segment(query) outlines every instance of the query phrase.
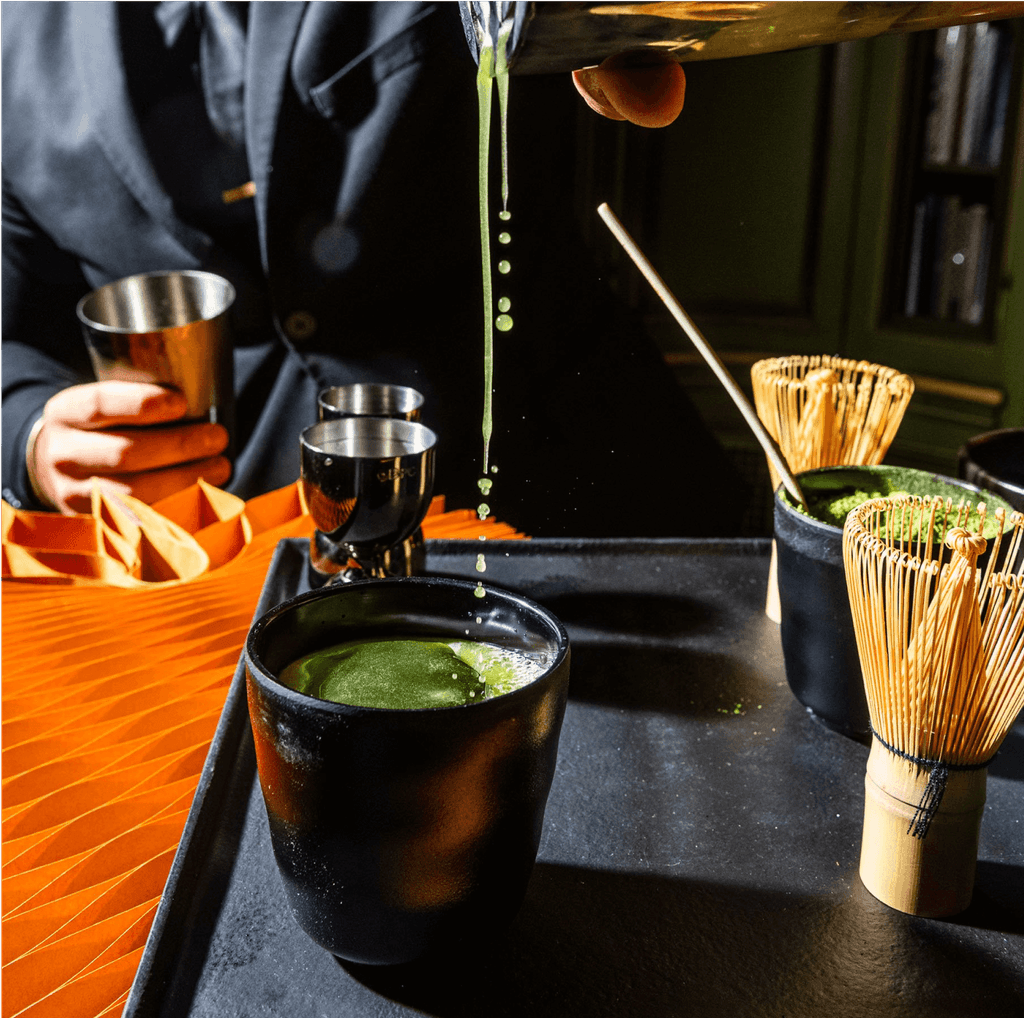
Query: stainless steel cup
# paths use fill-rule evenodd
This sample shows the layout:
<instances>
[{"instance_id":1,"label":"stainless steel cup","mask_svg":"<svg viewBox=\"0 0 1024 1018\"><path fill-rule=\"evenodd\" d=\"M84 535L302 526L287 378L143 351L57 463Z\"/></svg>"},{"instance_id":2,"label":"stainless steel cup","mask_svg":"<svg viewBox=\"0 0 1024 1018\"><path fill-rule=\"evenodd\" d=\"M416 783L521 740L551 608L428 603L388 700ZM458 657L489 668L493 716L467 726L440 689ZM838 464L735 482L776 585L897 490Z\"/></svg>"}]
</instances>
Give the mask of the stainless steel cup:
<instances>
[{"instance_id":1,"label":"stainless steel cup","mask_svg":"<svg viewBox=\"0 0 1024 1018\"><path fill-rule=\"evenodd\" d=\"M206 420L223 424L233 433L234 401L232 344L228 314L236 294L230 282L212 273L186 270L147 273L132 276L101 286L79 301L77 313L97 379L155 383L178 389L188 400L188 420Z\"/></svg>"},{"instance_id":2,"label":"stainless steel cup","mask_svg":"<svg viewBox=\"0 0 1024 1018\"><path fill-rule=\"evenodd\" d=\"M342 573L350 557L362 566L364 575L390 576L386 555L415 533L428 509L433 492L435 433L419 423L387 418L352 417L320 422L304 430L301 436L301 485L316 531L309 546L312 570L323 574ZM333 560L324 561L324 540L343 553Z\"/></svg>"},{"instance_id":3,"label":"stainless steel cup","mask_svg":"<svg viewBox=\"0 0 1024 1018\"><path fill-rule=\"evenodd\" d=\"M395 418L419 422L424 398L417 390L406 386L378 383L355 383L349 385L329 387L319 392L318 403L319 417L321 421L346 417L362 416Z\"/></svg>"},{"instance_id":4,"label":"stainless steel cup","mask_svg":"<svg viewBox=\"0 0 1024 1018\"><path fill-rule=\"evenodd\" d=\"M354 417L380 417L416 422L420 420L424 397L415 388L387 383L354 383L350 385L327 387L318 394L318 413L320 421ZM352 576L347 569L349 554L343 546L334 543L318 530L311 545L310 584L315 587L339 577L343 580ZM385 553L384 570L389 576L408 576L422 573L425 569L426 549L421 528L417 528L413 533Z\"/></svg>"}]
</instances>

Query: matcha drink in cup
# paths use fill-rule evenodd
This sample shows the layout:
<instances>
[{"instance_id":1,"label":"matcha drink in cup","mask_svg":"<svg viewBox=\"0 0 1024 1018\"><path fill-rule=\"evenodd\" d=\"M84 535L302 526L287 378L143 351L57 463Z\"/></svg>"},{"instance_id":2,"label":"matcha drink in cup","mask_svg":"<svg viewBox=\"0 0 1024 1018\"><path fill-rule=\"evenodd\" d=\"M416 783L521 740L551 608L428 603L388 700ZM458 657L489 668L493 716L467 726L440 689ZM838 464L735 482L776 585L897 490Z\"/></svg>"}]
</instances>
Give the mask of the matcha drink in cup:
<instances>
[{"instance_id":1,"label":"matcha drink in cup","mask_svg":"<svg viewBox=\"0 0 1024 1018\"><path fill-rule=\"evenodd\" d=\"M995 510L1001 506L1009 516L1011 508L1006 501L965 482L911 468L879 465L871 466L835 466L802 472L798 476L807 501L807 509L798 508L781 487L775 494L774 531L778 552L778 585L781 614L780 631L787 681L795 697L819 720L835 731L865 742L869 739L869 718L848 595L842 555L843 524L849 511L870 498L904 493L929 498L941 496L952 504L947 518L940 525L940 533L956 524L959 505L968 503L976 509L965 522L971 532L978 530L978 502L986 505L984 536L991 538L997 525Z\"/></svg>"},{"instance_id":2,"label":"matcha drink in cup","mask_svg":"<svg viewBox=\"0 0 1024 1018\"><path fill-rule=\"evenodd\" d=\"M296 921L313 940L339 957L355 963L386 965L408 963L426 954L478 946L508 925L521 903L538 848L568 687L569 647L565 629L547 610L517 595L489 587L480 599L473 582L433 577L403 577L328 586L275 607L254 624L245 648L249 704L259 773L275 856ZM371 688L368 700L388 707L335 702L287 685L304 666L315 694L344 695L345 683L359 685L358 667L325 688L309 656L355 643L356 659L369 655L367 686L380 686L372 673L396 646L397 677L382 700ZM533 662L532 678L503 694L485 688L473 671L489 676L488 656ZM443 665L425 678L419 672L451 652L448 643L461 649L447 682ZM426 642L408 656L412 641ZM401 706L405 685L411 707ZM498 664L499 684L509 672Z\"/></svg>"}]
</instances>

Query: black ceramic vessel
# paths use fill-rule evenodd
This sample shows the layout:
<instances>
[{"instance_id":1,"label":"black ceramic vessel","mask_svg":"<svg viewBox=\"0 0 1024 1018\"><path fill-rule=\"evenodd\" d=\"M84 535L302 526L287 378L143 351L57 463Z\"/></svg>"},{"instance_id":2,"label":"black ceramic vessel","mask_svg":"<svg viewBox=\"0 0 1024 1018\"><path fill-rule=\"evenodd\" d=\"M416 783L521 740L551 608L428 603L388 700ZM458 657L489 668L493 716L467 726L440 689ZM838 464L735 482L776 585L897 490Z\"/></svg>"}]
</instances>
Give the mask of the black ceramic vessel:
<instances>
[{"instance_id":1,"label":"black ceramic vessel","mask_svg":"<svg viewBox=\"0 0 1024 1018\"><path fill-rule=\"evenodd\" d=\"M958 474L967 481L999 494L1018 510L1024 512L1024 428L1012 428L989 432L973 437L959 450L958 463Z\"/></svg>"},{"instance_id":2,"label":"black ceramic vessel","mask_svg":"<svg viewBox=\"0 0 1024 1018\"><path fill-rule=\"evenodd\" d=\"M490 587L478 598L470 581L410 576L313 590L272 609L252 626L245 649L250 717L274 852L296 921L313 940L342 959L365 964L402 964L443 950L447 965L455 965L510 922L522 901L538 848L568 689L569 645L564 627L545 609L522 597ZM546 657L547 669L533 682L508 694L459 707L405 710L354 707L316 699L283 686L274 676L300 656L345 640L394 636L475 639Z\"/></svg>"},{"instance_id":3,"label":"black ceramic vessel","mask_svg":"<svg viewBox=\"0 0 1024 1018\"><path fill-rule=\"evenodd\" d=\"M781 639L788 684L796 698L827 726L848 736L868 743L870 736L869 717L844 570L841 528L807 516L791 506L779 488L774 498L774 530L777 552ZM965 482L926 472L879 466L869 467L843 466L806 471L797 476L808 500L823 486L868 490L877 483L877 474L915 475L928 483L948 486L950 498L987 502L990 509L1000 506L1010 511L1011 507L1002 499Z\"/></svg>"}]
</instances>

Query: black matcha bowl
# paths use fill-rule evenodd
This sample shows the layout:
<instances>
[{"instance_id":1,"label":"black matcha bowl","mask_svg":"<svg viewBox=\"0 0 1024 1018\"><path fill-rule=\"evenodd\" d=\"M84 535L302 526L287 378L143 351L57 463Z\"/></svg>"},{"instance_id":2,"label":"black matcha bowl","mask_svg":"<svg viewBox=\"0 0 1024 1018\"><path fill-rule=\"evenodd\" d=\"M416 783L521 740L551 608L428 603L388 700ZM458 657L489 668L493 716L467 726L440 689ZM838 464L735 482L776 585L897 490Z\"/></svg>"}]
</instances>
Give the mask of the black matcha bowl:
<instances>
[{"instance_id":1,"label":"black matcha bowl","mask_svg":"<svg viewBox=\"0 0 1024 1018\"><path fill-rule=\"evenodd\" d=\"M958 457L958 473L964 480L1000 495L1018 510L1024 512L1024 428L1012 428L993 431L972 437L960 450Z\"/></svg>"},{"instance_id":2,"label":"black matcha bowl","mask_svg":"<svg viewBox=\"0 0 1024 1018\"><path fill-rule=\"evenodd\" d=\"M398 965L444 952L449 965L480 950L485 938L503 932L522 903L538 849L568 689L570 651L566 630L546 609L520 596L488 586L480 599L472 582L436 577L406 577L327 587L299 596L272 609L253 624L245 648L249 710L273 849L296 922L314 941L343 960L370 965ZM479 640L546 657L547 665L541 676L511 693L456 707L403 710L349 706L320 700L285 687L274 676L298 657L346 640L397 636Z\"/></svg>"},{"instance_id":3,"label":"black matcha bowl","mask_svg":"<svg viewBox=\"0 0 1024 1018\"><path fill-rule=\"evenodd\" d=\"M787 681L796 699L829 728L866 744L870 741L869 717L845 577L842 548L842 527L820 521L794 509L780 486L774 498L774 532L777 549L780 631ZM991 511L1000 506L1010 513L1013 509L1004 499L965 482L929 472L889 466L839 466L806 471L797 476L806 498L812 500L826 491L869 490L878 484L879 474L896 483L896 489L927 494L940 492L953 499L954 507L964 498L974 504L983 500Z\"/></svg>"}]
</instances>

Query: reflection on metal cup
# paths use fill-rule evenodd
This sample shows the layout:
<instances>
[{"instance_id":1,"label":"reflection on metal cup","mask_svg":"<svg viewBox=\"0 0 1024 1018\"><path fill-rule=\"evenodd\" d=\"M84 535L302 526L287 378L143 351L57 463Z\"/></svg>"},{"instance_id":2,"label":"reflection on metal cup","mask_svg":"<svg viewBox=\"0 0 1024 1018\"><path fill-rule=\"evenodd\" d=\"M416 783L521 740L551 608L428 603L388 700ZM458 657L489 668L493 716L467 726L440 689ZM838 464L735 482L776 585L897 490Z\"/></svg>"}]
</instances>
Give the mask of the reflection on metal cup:
<instances>
[{"instance_id":1,"label":"reflection on metal cup","mask_svg":"<svg viewBox=\"0 0 1024 1018\"><path fill-rule=\"evenodd\" d=\"M380 417L419 422L424 398L416 389L406 386L383 383L354 383L325 388L318 395L318 413L320 422L349 417ZM315 588L327 582L354 578L347 565L350 557L346 548L335 543L318 531L311 543L309 580ZM418 527L416 532L385 552L383 566L388 576L407 576L422 573L425 567L426 551L422 530Z\"/></svg>"},{"instance_id":2,"label":"reflection on metal cup","mask_svg":"<svg viewBox=\"0 0 1024 1018\"><path fill-rule=\"evenodd\" d=\"M187 419L222 423L232 434L234 405L232 345L228 315L236 294L230 282L209 272L185 270L147 273L132 276L101 286L78 302L77 313L97 379L155 383L178 389L188 401Z\"/></svg>"},{"instance_id":3,"label":"reflection on metal cup","mask_svg":"<svg viewBox=\"0 0 1024 1018\"><path fill-rule=\"evenodd\" d=\"M318 398L318 411L320 421L357 416L395 418L419 422L424 398L417 390L406 386L376 383L356 383L348 385L330 387L321 391Z\"/></svg>"},{"instance_id":4,"label":"reflection on metal cup","mask_svg":"<svg viewBox=\"0 0 1024 1018\"><path fill-rule=\"evenodd\" d=\"M317 532L310 541L311 564L326 574L324 539L343 553L337 562L338 572L351 556L372 576L390 575L385 560L390 551L413 535L423 520L432 499L436 434L421 424L388 418L351 417L321 422L306 429L300 437L301 487Z\"/></svg>"}]
</instances>

